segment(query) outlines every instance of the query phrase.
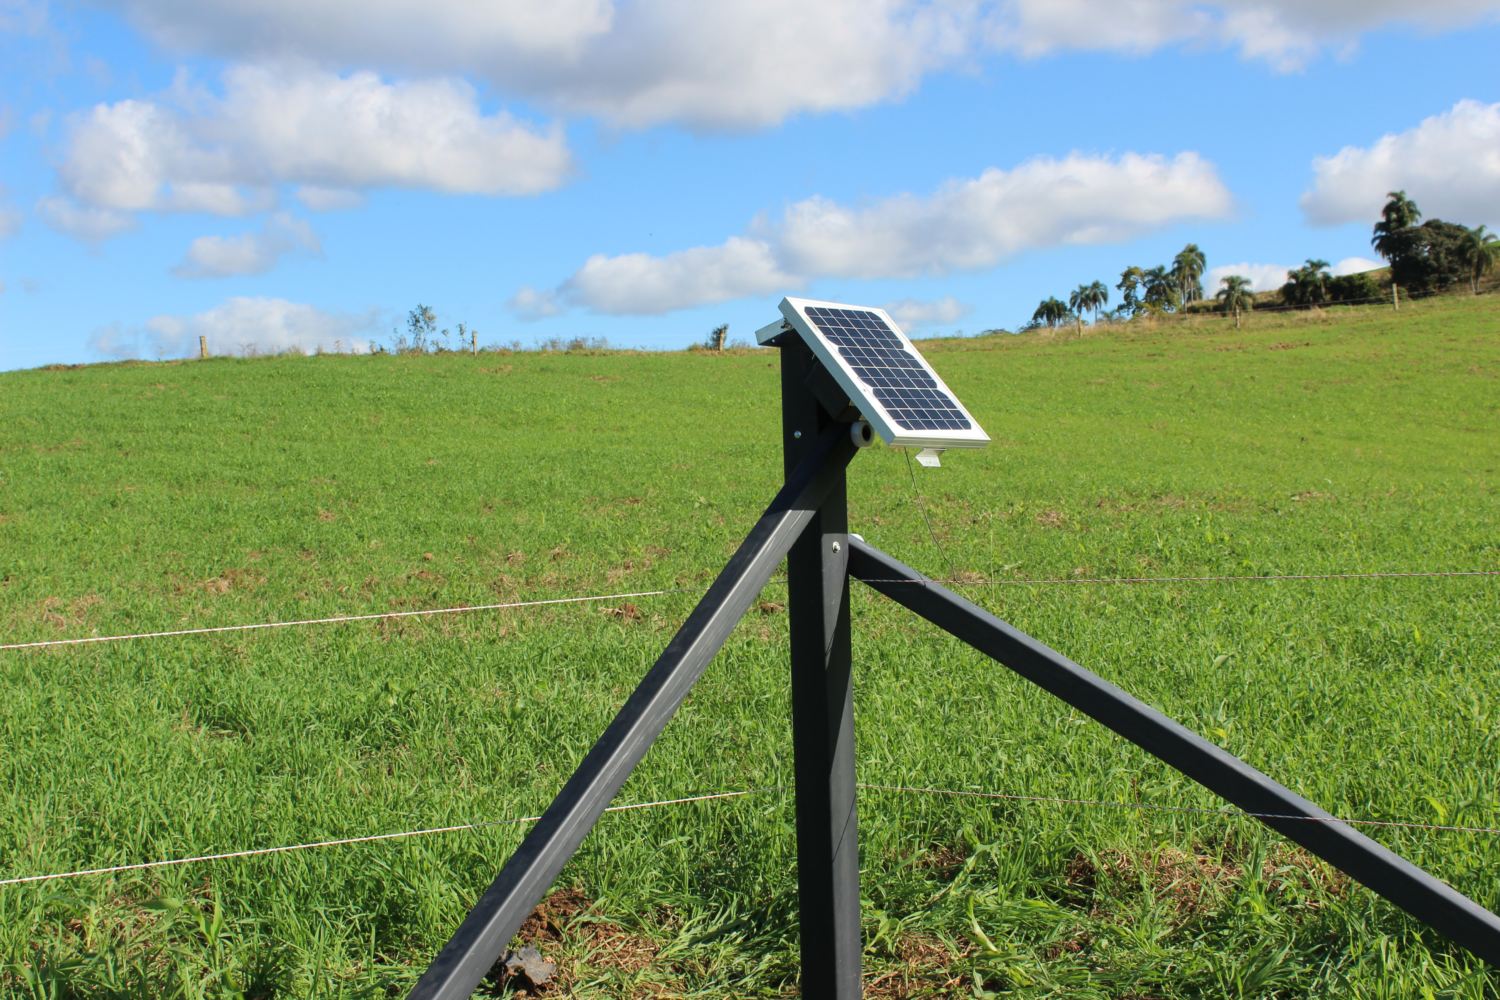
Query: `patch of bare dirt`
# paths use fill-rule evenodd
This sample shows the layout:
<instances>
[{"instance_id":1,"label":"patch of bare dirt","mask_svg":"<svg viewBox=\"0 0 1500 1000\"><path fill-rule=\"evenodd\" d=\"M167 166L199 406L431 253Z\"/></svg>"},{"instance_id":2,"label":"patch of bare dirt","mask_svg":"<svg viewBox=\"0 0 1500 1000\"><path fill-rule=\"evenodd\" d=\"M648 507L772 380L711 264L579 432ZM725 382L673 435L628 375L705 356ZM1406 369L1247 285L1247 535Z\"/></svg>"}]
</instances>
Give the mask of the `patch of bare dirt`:
<instances>
[{"instance_id":1,"label":"patch of bare dirt","mask_svg":"<svg viewBox=\"0 0 1500 1000\"><path fill-rule=\"evenodd\" d=\"M68 601L51 595L41 602L41 616L43 620L59 629L83 624L92 609L103 603L104 599L99 594L91 593Z\"/></svg>"},{"instance_id":2,"label":"patch of bare dirt","mask_svg":"<svg viewBox=\"0 0 1500 1000\"><path fill-rule=\"evenodd\" d=\"M1170 906L1181 923L1196 917L1233 889L1246 877L1242 863L1229 856L1200 853L1189 854L1172 847L1141 855L1115 850L1102 852L1093 858L1077 854L1065 869L1066 883L1084 900L1092 901L1090 915L1100 916L1099 896L1124 896L1145 887L1158 899ZM1278 843L1271 849L1261 863L1261 878L1272 893L1309 890L1339 897L1347 890L1349 878L1300 848ZM1311 900L1306 905L1316 909L1317 901Z\"/></svg>"},{"instance_id":3,"label":"patch of bare dirt","mask_svg":"<svg viewBox=\"0 0 1500 1000\"><path fill-rule=\"evenodd\" d=\"M516 937L522 944L534 947L549 961L556 963L556 975L540 986L520 978L512 984L502 962L490 974L491 995L499 995L509 983L522 996L569 997L585 972L613 971L642 981L628 995L633 998L673 997L681 994L667 984L644 981L655 977L641 975L655 968L660 948L654 941L593 915L593 901L575 886L554 891L524 921Z\"/></svg>"},{"instance_id":4,"label":"patch of bare dirt","mask_svg":"<svg viewBox=\"0 0 1500 1000\"><path fill-rule=\"evenodd\" d=\"M863 995L871 1000L914 1000L926 998L968 996L970 991L962 990L963 978L951 972L956 957L943 942L931 935L909 932L899 937L895 948L897 963L892 967L873 970L865 976Z\"/></svg>"},{"instance_id":5,"label":"patch of bare dirt","mask_svg":"<svg viewBox=\"0 0 1500 1000\"><path fill-rule=\"evenodd\" d=\"M1065 515L1060 511L1053 509L1048 509L1038 513L1035 518L1035 522L1042 526L1052 528L1060 528L1064 526L1067 520Z\"/></svg>"},{"instance_id":6,"label":"patch of bare dirt","mask_svg":"<svg viewBox=\"0 0 1500 1000\"><path fill-rule=\"evenodd\" d=\"M253 590L266 582L266 577L244 568L230 568L214 577L199 582L196 586L211 594L225 594L235 590Z\"/></svg>"}]
</instances>

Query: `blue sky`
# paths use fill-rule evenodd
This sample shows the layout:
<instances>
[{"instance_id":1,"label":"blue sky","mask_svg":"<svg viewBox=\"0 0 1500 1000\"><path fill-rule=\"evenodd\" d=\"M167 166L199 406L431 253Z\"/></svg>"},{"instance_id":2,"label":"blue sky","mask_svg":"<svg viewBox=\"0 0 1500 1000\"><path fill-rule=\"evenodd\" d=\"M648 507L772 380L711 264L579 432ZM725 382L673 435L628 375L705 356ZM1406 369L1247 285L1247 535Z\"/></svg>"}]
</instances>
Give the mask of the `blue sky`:
<instances>
[{"instance_id":1,"label":"blue sky","mask_svg":"<svg viewBox=\"0 0 1500 1000\"><path fill-rule=\"evenodd\" d=\"M312 0L102 0L86 5L0 0L0 368L195 353L200 333L218 353L367 347L384 341L417 301L434 307L442 325L470 324L484 344L588 336L631 347L684 348L722 321L747 340L787 293L887 306L917 336L1021 325L1040 299L1098 278L1112 287L1126 265L1165 263L1189 240L1204 248L1213 277L1227 269L1276 285L1285 267L1318 256L1349 270L1370 266L1369 229L1389 189L1404 188L1429 216L1500 227L1500 0L1264 0L1040 0L908 2L901 0L530 0L499 4L433 0L354 5Z\"/></svg>"}]
</instances>

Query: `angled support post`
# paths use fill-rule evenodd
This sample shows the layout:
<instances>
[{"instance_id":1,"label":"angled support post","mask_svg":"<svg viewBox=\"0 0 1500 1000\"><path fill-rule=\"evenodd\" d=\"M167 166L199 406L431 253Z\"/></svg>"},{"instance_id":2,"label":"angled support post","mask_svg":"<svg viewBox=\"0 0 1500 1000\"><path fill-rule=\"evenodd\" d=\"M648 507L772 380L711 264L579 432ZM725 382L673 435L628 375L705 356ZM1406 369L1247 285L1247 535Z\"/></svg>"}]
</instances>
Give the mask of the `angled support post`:
<instances>
[{"instance_id":1,"label":"angled support post","mask_svg":"<svg viewBox=\"0 0 1500 1000\"><path fill-rule=\"evenodd\" d=\"M509 942L666 725L750 605L835 487L842 498L845 466L855 450L845 426L831 426L810 439L806 451L780 491L629 699L410 993L412 1000L459 1000L470 996L505 950Z\"/></svg>"},{"instance_id":2,"label":"angled support post","mask_svg":"<svg viewBox=\"0 0 1500 1000\"><path fill-rule=\"evenodd\" d=\"M1411 915L1496 967L1500 967L1500 917L1210 742L1055 651L863 541L851 539L849 573L1122 736L1339 869Z\"/></svg>"},{"instance_id":3,"label":"angled support post","mask_svg":"<svg viewBox=\"0 0 1500 1000\"><path fill-rule=\"evenodd\" d=\"M831 1000L857 1000L861 995L861 931L849 607L846 478L841 465L805 531L792 547L787 558L801 957L801 996ZM784 457L787 473L803 462L819 438L832 430L849 438L850 424L839 420L847 403L801 338L786 337L781 344Z\"/></svg>"}]
</instances>

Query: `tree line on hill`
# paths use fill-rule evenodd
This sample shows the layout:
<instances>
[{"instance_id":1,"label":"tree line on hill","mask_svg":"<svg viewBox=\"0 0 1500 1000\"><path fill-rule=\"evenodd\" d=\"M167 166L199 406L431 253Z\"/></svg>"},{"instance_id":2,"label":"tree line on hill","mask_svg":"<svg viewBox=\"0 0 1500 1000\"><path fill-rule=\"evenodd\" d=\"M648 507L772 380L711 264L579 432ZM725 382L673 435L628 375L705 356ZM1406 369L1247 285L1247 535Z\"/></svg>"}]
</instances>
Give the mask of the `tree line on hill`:
<instances>
[{"instance_id":1,"label":"tree line on hill","mask_svg":"<svg viewBox=\"0 0 1500 1000\"><path fill-rule=\"evenodd\" d=\"M1278 291L1257 296L1248 277L1226 274L1208 307L1202 282L1206 269L1206 255L1195 243L1188 243L1169 265L1126 267L1115 287L1121 294L1120 304L1108 311L1110 290L1099 280L1077 286L1064 301L1054 295L1042 300L1022 332L1041 328L1056 329L1071 323L1081 335L1085 313L1092 313L1094 324L1212 308L1234 318L1237 329L1242 315L1258 304L1294 308L1369 302L1385 297L1382 287L1372 272L1333 276L1328 261L1312 258L1287 273L1287 280ZM1480 280L1493 269L1500 252L1500 238L1481 225L1472 228L1434 218L1420 223L1422 212L1404 191L1393 191L1373 229L1372 246L1388 263L1391 301L1399 307L1400 295L1421 296L1444 291L1466 282L1475 296L1480 293Z\"/></svg>"}]
</instances>

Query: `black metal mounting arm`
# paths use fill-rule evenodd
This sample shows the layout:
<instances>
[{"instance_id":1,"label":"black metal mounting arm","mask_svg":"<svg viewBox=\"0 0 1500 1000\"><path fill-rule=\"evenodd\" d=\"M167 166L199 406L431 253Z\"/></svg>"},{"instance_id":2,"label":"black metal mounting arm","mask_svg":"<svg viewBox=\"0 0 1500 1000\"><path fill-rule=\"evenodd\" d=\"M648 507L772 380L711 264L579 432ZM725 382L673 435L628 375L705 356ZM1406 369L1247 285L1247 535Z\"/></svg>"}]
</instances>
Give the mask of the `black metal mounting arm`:
<instances>
[{"instance_id":1,"label":"black metal mounting arm","mask_svg":"<svg viewBox=\"0 0 1500 1000\"><path fill-rule=\"evenodd\" d=\"M457 1000L470 996L666 725L778 565L814 518L828 492L843 483L843 469L855 451L846 424L831 424L815 438L792 474L635 691L410 993L411 1000Z\"/></svg>"},{"instance_id":2,"label":"black metal mounting arm","mask_svg":"<svg viewBox=\"0 0 1500 1000\"><path fill-rule=\"evenodd\" d=\"M1232 755L1034 639L870 545L850 537L849 573L1099 722L1331 864L1493 966L1500 967L1500 917L1418 867L1375 842Z\"/></svg>"}]
</instances>

